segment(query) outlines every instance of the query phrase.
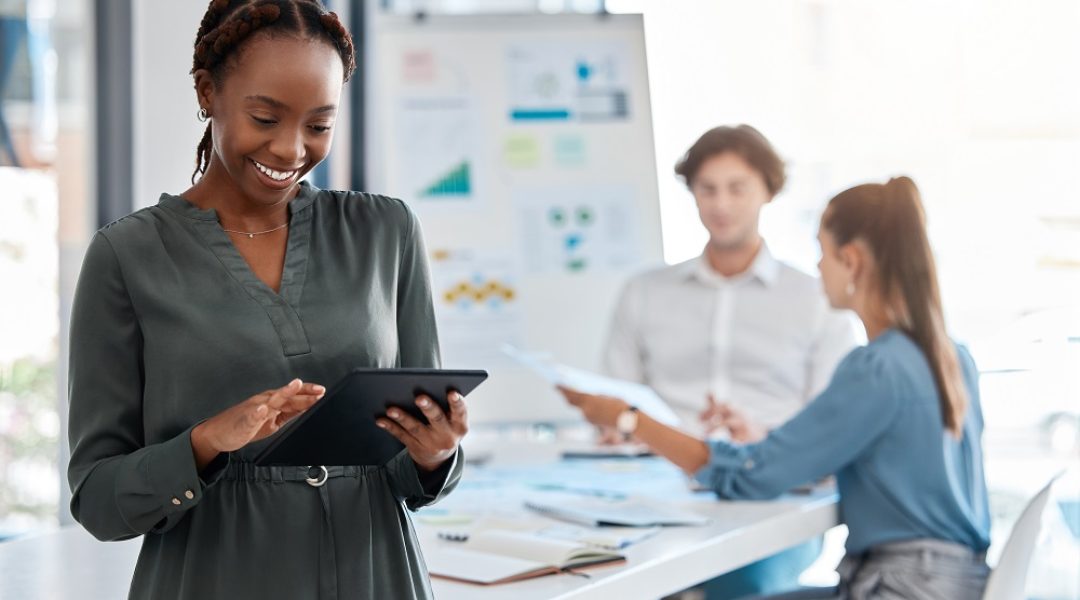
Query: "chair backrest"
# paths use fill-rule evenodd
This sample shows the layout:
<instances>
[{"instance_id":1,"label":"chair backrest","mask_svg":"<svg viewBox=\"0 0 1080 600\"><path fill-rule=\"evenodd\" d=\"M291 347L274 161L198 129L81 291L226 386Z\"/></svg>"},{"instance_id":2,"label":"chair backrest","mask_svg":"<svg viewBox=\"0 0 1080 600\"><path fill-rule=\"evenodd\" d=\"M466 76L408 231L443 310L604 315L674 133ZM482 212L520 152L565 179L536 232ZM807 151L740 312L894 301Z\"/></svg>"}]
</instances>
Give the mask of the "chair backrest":
<instances>
[{"instance_id":1,"label":"chair backrest","mask_svg":"<svg viewBox=\"0 0 1080 600\"><path fill-rule=\"evenodd\" d=\"M1027 505L1016 522L997 563L989 577L982 600L1023 600L1027 575L1042 526L1042 516L1051 497L1054 484L1062 476L1059 474L1051 479L1046 485Z\"/></svg>"}]
</instances>

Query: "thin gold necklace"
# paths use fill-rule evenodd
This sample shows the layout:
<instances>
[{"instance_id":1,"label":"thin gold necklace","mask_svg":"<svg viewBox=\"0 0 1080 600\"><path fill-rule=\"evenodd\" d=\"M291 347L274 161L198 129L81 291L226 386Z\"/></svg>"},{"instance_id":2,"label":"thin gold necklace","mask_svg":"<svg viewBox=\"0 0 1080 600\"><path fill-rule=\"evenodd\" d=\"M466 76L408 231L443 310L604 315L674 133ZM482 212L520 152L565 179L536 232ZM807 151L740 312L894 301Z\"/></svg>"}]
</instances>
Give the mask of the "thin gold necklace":
<instances>
[{"instance_id":1,"label":"thin gold necklace","mask_svg":"<svg viewBox=\"0 0 1080 600\"><path fill-rule=\"evenodd\" d=\"M256 235L260 235L272 232L288 227L289 223L287 221L286 223L268 230L256 232L249 232L234 230L226 229L222 228L224 232L245 235L250 239L255 237Z\"/></svg>"}]
</instances>

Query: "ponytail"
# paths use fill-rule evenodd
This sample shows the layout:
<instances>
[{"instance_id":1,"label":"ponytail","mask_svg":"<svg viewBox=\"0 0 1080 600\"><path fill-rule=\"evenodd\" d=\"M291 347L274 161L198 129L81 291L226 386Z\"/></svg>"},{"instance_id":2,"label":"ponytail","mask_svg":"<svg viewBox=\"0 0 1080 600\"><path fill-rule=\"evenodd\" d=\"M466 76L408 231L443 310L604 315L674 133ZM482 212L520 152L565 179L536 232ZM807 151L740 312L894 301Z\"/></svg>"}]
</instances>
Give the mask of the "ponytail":
<instances>
[{"instance_id":1,"label":"ponytail","mask_svg":"<svg viewBox=\"0 0 1080 600\"><path fill-rule=\"evenodd\" d=\"M894 326L907 334L922 351L928 362L938 390L943 424L958 439L962 434L962 426L969 400L963 381L958 356L946 330L935 263L927 234L925 213L916 184L909 177L896 177L883 184L868 184L849 189L833 198L828 205L822 224L841 246L859 239L868 245L874 257L879 292Z\"/></svg>"}]
</instances>

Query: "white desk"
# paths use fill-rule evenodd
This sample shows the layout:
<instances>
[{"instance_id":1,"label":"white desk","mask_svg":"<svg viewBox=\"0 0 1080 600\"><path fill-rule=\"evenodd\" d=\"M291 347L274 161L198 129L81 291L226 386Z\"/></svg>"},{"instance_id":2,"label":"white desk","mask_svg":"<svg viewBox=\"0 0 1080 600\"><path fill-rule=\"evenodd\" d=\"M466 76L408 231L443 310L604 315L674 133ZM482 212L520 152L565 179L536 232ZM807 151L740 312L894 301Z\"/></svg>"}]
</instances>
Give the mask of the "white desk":
<instances>
[{"instance_id":1,"label":"white desk","mask_svg":"<svg viewBox=\"0 0 1080 600\"><path fill-rule=\"evenodd\" d=\"M570 487L611 488L617 483L620 491L649 496L714 519L708 526L671 528L625 550L626 564L591 569L589 579L567 574L548 576L506 585L485 587L432 579L439 600L479 600L511 597L517 600L599 598L655 598L672 593L818 536L838 524L835 495L830 491L789 497L773 502L718 502L711 494L691 493L678 473L655 462L637 463L647 469L636 476L633 461L578 462L570 466L553 464L554 448L530 446L511 453L518 457L510 463L468 471L459 488L431 512L493 511L501 518L544 519L524 511L513 498L522 481L544 484L546 475ZM60 599L100 600L125 598L140 542L99 543L80 528L72 528L0 544L0 598L13 600ZM415 520L422 545L442 543L435 538L435 526L426 524L423 510ZM527 473L515 483L507 481L507 473Z\"/></svg>"}]
</instances>

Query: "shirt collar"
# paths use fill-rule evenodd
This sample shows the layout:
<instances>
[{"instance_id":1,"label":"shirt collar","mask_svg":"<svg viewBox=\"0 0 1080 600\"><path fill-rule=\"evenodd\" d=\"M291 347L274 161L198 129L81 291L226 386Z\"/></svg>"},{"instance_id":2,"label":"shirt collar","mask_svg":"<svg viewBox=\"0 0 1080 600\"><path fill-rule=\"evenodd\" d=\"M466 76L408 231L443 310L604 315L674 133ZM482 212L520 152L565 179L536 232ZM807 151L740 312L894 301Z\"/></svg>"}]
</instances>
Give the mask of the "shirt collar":
<instances>
[{"instance_id":1,"label":"shirt collar","mask_svg":"<svg viewBox=\"0 0 1080 600\"><path fill-rule=\"evenodd\" d=\"M218 221L217 211L213 209L201 209L184 198L180 196L164 193L160 195L159 204L191 219L209 221ZM309 206L320 190L306 181L300 181L298 195L290 201L288 205L290 216Z\"/></svg>"},{"instance_id":2,"label":"shirt collar","mask_svg":"<svg viewBox=\"0 0 1080 600\"><path fill-rule=\"evenodd\" d=\"M754 279L768 286L774 285L779 277L781 264L774 257L766 244L763 241L761 247L747 271L733 277L726 277L713 270L704 253L686 263L685 272L687 277L709 285L721 285L734 283L747 279Z\"/></svg>"}]
</instances>

